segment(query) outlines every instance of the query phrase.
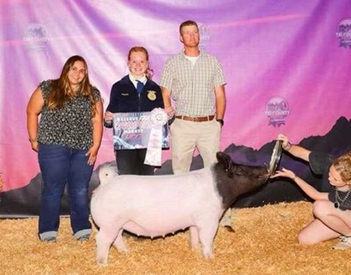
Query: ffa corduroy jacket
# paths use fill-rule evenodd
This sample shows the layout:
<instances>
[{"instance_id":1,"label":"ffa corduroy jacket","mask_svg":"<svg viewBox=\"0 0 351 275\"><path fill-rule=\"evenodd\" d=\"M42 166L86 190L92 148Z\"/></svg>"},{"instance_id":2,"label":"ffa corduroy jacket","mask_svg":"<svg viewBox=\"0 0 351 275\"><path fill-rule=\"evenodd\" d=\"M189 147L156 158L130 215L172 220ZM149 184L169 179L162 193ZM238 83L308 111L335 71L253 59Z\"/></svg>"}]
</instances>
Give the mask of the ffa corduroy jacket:
<instances>
[{"instance_id":1,"label":"ffa corduroy jacket","mask_svg":"<svg viewBox=\"0 0 351 275\"><path fill-rule=\"evenodd\" d=\"M122 112L147 112L159 107L164 108L161 90L160 86L153 81L148 79L143 89L139 95L135 87L127 75L113 85L111 91L109 104L106 110L113 113Z\"/></svg>"}]
</instances>

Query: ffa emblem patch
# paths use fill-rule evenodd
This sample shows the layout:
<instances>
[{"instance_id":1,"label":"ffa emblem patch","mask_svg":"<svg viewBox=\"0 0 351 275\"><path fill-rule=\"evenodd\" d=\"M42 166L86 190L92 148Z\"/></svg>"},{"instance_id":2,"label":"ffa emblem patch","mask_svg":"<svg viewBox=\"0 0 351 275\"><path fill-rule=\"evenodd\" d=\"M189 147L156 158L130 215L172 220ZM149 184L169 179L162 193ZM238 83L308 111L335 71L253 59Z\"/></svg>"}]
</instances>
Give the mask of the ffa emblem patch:
<instances>
[{"instance_id":1,"label":"ffa emblem patch","mask_svg":"<svg viewBox=\"0 0 351 275\"><path fill-rule=\"evenodd\" d=\"M148 90L147 92L148 94L147 95L148 99L152 101L156 100L156 91Z\"/></svg>"}]
</instances>

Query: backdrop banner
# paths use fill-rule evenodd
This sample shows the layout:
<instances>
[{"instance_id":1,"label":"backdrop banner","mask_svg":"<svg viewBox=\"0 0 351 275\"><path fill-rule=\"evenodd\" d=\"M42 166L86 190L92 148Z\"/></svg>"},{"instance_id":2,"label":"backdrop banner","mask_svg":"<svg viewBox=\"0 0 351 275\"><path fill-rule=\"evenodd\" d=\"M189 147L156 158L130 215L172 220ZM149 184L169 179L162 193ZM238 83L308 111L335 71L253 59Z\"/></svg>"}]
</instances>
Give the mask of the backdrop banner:
<instances>
[{"instance_id":1,"label":"backdrop banner","mask_svg":"<svg viewBox=\"0 0 351 275\"><path fill-rule=\"evenodd\" d=\"M227 107L221 141L221 150L228 152L237 163L268 164L277 134L284 133L294 143L337 156L351 149L351 91L351 6L349 0L312 0L300 1L282 0L278 1L266 0L194 0L190 1L140 0L117 1L113 0L57 1L0 0L0 174L3 185L0 197L0 216L37 215L42 185L36 152L31 150L26 127L26 106L30 96L42 80L58 78L64 63L70 56L79 54L88 62L90 81L101 91L105 109L109 101L111 85L128 73L127 55L130 48L137 45L144 46L149 51L150 65L154 72L153 80L158 82L166 59L182 51L182 44L179 40L179 23L189 19L197 21L200 29L201 49L217 57L223 66L226 82ZM303 198L299 190L286 180L276 180L251 197L238 202L238 206L259 205L272 201L293 200ZM100 165L114 160L112 129L105 129L91 185L97 184L96 173ZM316 181L306 164L292 159L284 152L280 165L304 174L307 180ZM157 174L170 173L170 150L162 150L163 163ZM195 151L193 169L201 168L202 160ZM62 205L68 203L65 197ZM63 213L68 209L63 206Z\"/></svg>"}]
</instances>

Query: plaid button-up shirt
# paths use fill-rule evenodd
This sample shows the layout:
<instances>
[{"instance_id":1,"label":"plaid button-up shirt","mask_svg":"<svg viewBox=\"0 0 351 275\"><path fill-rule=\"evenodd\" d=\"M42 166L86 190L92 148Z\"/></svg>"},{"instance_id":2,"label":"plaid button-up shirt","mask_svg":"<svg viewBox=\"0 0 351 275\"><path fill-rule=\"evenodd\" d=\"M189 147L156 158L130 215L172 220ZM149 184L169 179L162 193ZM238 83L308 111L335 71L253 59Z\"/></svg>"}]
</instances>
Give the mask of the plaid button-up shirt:
<instances>
[{"instance_id":1,"label":"plaid button-up shirt","mask_svg":"<svg viewBox=\"0 0 351 275\"><path fill-rule=\"evenodd\" d=\"M186 58L183 52L172 57L167 60L160 81L160 85L170 91L171 91L171 96L176 104L175 109L176 115L182 115L194 117L199 117L213 115L216 113L216 109L215 88L225 84L225 80L222 67L218 60L214 57L208 54L201 52L199 57L196 61L195 65L193 66L191 61Z\"/></svg>"}]
</instances>

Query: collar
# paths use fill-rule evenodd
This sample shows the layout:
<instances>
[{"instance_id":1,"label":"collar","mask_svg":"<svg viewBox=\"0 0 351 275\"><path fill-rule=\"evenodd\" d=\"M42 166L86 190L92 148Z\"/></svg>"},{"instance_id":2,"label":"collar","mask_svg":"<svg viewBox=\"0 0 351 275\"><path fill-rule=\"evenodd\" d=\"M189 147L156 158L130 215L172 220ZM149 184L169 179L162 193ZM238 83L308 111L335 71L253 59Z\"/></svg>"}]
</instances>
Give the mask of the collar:
<instances>
[{"instance_id":1,"label":"collar","mask_svg":"<svg viewBox=\"0 0 351 275\"><path fill-rule=\"evenodd\" d=\"M198 57L203 56L203 51L200 50L199 55L197 56L188 56L186 55L184 50L180 53L185 57L196 58L200 58Z\"/></svg>"},{"instance_id":2,"label":"collar","mask_svg":"<svg viewBox=\"0 0 351 275\"><path fill-rule=\"evenodd\" d=\"M135 87L137 85L137 81L139 81L143 83L145 85L147 81L147 79L145 73L142 77L138 79L135 77L130 73L129 72L129 77L130 81L134 84Z\"/></svg>"}]
</instances>

